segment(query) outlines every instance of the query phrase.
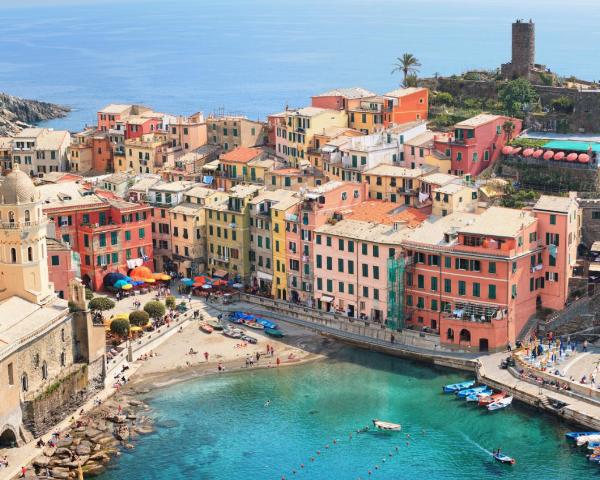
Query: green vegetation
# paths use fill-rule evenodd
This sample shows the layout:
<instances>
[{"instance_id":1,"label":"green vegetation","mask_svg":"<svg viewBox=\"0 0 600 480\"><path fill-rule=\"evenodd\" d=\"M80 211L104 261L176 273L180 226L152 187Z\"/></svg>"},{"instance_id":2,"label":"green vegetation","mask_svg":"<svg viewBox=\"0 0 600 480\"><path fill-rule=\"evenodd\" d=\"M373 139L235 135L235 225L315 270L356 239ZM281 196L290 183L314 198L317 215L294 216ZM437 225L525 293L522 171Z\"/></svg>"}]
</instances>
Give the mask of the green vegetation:
<instances>
[{"instance_id":1,"label":"green vegetation","mask_svg":"<svg viewBox=\"0 0 600 480\"><path fill-rule=\"evenodd\" d=\"M551 101L551 107L554 112L561 113L569 114L573 112L574 106L574 101L570 98L565 96L561 96Z\"/></svg>"},{"instance_id":2,"label":"green vegetation","mask_svg":"<svg viewBox=\"0 0 600 480\"><path fill-rule=\"evenodd\" d=\"M129 333L130 327L130 322L125 319L116 319L111 322L110 327L111 332L121 337L125 336Z\"/></svg>"},{"instance_id":3,"label":"green vegetation","mask_svg":"<svg viewBox=\"0 0 600 480\"><path fill-rule=\"evenodd\" d=\"M402 57L398 57L391 74L393 74L400 71L403 75L403 84L405 87L409 85L407 81L409 76L413 76L416 82L416 76L418 72L421 65L417 58L412 54L408 53L404 53Z\"/></svg>"},{"instance_id":4,"label":"green vegetation","mask_svg":"<svg viewBox=\"0 0 600 480\"><path fill-rule=\"evenodd\" d=\"M524 79L515 79L501 86L498 90L498 96L505 110L510 116L523 117L527 111L531 110L538 101L539 97L537 93L528 80Z\"/></svg>"},{"instance_id":5,"label":"green vegetation","mask_svg":"<svg viewBox=\"0 0 600 480\"><path fill-rule=\"evenodd\" d=\"M530 138L519 137L512 139L509 143L510 147L511 146L526 148L533 148L537 149L542 147L544 144L548 143L548 139L538 139Z\"/></svg>"},{"instance_id":6,"label":"green vegetation","mask_svg":"<svg viewBox=\"0 0 600 480\"><path fill-rule=\"evenodd\" d=\"M552 74L544 73L545 72L540 72L539 74L540 80L544 86L553 86L554 82L554 78Z\"/></svg>"},{"instance_id":7,"label":"green vegetation","mask_svg":"<svg viewBox=\"0 0 600 480\"><path fill-rule=\"evenodd\" d=\"M49 397L53 393L59 389L62 384L69 380L76 375L80 373L86 374L87 370L87 365L83 364L79 369L75 371L70 373L64 377L55 381L51 384L41 393L34 399L37 401Z\"/></svg>"},{"instance_id":8,"label":"green vegetation","mask_svg":"<svg viewBox=\"0 0 600 480\"><path fill-rule=\"evenodd\" d=\"M507 195L501 199L501 204L503 207L521 209L527 204L537 199L539 195L535 191L531 190L522 190L516 191L512 185L508 185L506 189Z\"/></svg>"},{"instance_id":9,"label":"green vegetation","mask_svg":"<svg viewBox=\"0 0 600 480\"><path fill-rule=\"evenodd\" d=\"M446 92L438 92L432 95L431 102L432 105L441 106L450 106L454 105L454 97L450 93Z\"/></svg>"},{"instance_id":10,"label":"green vegetation","mask_svg":"<svg viewBox=\"0 0 600 480\"><path fill-rule=\"evenodd\" d=\"M82 309L77 306L74 301L68 301L68 307L70 312L72 313L82 311Z\"/></svg>"},{"instance_id":11,"label":"green vegetation","mask_svg":"<svg viewBox=\"0 0 600 480\"><path fill-rule=\"evenodd\" d=\"M90 300L88 305L89 309L96 312L101 311L106 311L111 309L115 307L115 302L110 299L106 297L95 297Z\"/></svg>"},{"instance_id":12,"label":"green vegetation","mask_svg":"<svg viewBox=\"0 0 600 480\"><path fill-rule=\"evenodd\" d=\"M92 290L88 288L85 288L85 296L87 301L91 300L94 296L94 294Z\"/></svg>"},{"instance_id":13,"label":"green vegetation","mask_svg":"<svg viewBox=\"0 0 600 480\"><path fill-rule=\"evenodd\" d=\"M165 306L161 302L157 301L148 301L144 307L144 311L152 318L156 320L160 319L164 316L166 311Z\"/></svg>"},{"instance_id":14,"label":"green vegetation","mask_svg":"<svg viewBox=\"0 0 600 480\"><path fill-rule=\"evenodd\" d=\"M175 308L176 304L176 300L174 296L167 296L165 300L165 304L167 308L171 310Z\"/></svg>"},{"instance_id":15,"label":"green vegetation","mask_svg":"<svg viewBox=\"0 0 600 480\"><path fill-rule=\"evenodd\" d=\"M131 325L138 326L143 326L147 324L149 320L149 314L145 311L138 310L138 311L131 312L129 315L129 321Z\"/></svg>"}]
</instances>

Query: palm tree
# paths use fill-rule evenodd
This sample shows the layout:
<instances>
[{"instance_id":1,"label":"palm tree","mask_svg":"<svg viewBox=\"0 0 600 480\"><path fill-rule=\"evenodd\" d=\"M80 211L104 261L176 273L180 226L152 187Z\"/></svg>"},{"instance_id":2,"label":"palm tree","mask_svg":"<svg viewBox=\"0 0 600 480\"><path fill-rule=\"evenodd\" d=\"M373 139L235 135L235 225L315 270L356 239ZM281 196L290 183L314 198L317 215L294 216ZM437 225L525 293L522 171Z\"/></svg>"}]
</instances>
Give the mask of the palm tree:
<instances>
[{"instance_id":1,"label":"palm tree","mask_svg":"<svg viewBox=\"0 0 600 480\"><path fill-rule=\"evenodd\" d=\"M504 123L502 127L507 137L508 142L512 139L512 135L515 129L516 128L514 123L513 122L508 120L509 121L504 122Z\"/></svg>"},{"instance_id":2,"label":"palm tree","mask_svg":"<svg viewBox=\"0 0 600 480\"><path fill-rule=\"evenodd\" d=\"M404 53L401 57L397 57L397 61L394 65L394 69L392 70L391 74L398 72L403 72L403 85L406 86L407 78L410 74L415 76L418 72L421 65L416 57L412 54L408 53Z\"/></svg>"}]
</instances>

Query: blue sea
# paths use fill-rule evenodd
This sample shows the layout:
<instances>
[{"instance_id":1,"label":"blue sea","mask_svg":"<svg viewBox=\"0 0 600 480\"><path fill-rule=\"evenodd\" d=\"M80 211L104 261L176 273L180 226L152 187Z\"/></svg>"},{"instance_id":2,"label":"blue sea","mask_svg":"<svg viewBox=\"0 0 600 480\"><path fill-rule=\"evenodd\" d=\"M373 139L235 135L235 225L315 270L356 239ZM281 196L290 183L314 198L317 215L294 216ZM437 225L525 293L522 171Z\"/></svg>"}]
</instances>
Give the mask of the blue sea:
<instances>
[{"instance_id":1,"label":"blue sea","mask_svg":"<svg viewBox=\"0 0 600 480\"><path fill-rule=\"evenodd\" d=\"M311 95L334 87L359 85L382 93L396 87L401 77L390 75L395 58L405 52L413 53L422 63L420 75L451 74L473 68L493 69L510 59L511 22L518 18L536 20L537 61L564 75L572 74L589 79L600 79L598 45L600 41L600 4L595 0L317 0L0 0L0 91L68 105L74 109L70 117L49 123L54 127L75 130L95 120L95 111L111 102L147 104L160 111L188 114L199 110L208 113L215 111L234 112L261 119L288 106L304 106Z\"/></svg>"},{"instance_id":2,"label":"blue sea","mask_svg":"<svg viewBox=\"0 0 600 480\"><path fill-rule=\"evenodd\" d=\"M587 461L583 453L565 440L564 433L570 429L555 418L516 404L502 411L492 412L441 393L441 385L464 380L467 376L369 352L348 349L341 358L296 367L226 374L192 381L152 392L147 399L157 421L157 433L139 439L134 450L124 452L98 480L200 479L205 480L251 479L256 480L307 479L316 480L479 479L582 479L599 477L599 467ZM370 423L373 417L402 424L402 432L355 432ZM498 447L518 461L512 466L495 463L490 452Z\"/></svg>"}]
</instances>

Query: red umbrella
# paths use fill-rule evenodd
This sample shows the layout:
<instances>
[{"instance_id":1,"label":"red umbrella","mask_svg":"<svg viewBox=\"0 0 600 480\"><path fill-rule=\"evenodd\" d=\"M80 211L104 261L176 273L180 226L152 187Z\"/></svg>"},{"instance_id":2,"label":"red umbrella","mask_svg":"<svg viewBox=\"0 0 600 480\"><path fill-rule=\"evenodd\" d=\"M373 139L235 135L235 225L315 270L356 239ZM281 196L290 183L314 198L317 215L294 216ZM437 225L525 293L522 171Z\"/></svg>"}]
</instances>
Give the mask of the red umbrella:
<instances>
[{"instance_id":1,"label":"red umbrella","mask_svg":"<svg viewBox=\"0 0 600 480\"><path fill-rule=\"evenodd\" d=\"M504 146L502 149L502 153L506 155L510 155L513 151L513 148L510 146Z\"/></svg>"},{"instance_id":2,"label":"red umbrella","mask_svg":"<svg viewBox=\"0 0 600 480\"><path fill-rule=\"evenodd\" d=\"M584 153L583 153L579 155L578 160L579 162L584 163L589 163L590 161L590 156Z\"/></svg>"},{"instance_id":3,"label":"red umbrella","mask_svg":"<svg viewBox=\"0 0 600 480\"><path fill-rule=\"evenodd\" d=\"M543 155L544 160L549 160L554 156L554 152L551 150L547 150Z\"/></svg>"},{"instance_id":4,"label":"red umbrella","mask_svg":"<svg viewBox=\"0 0 600 480\"><path fill-rule=\"evenodd\" d=\"M227 285L227 281L220 279L213 281L212 284L214 286L223 286Z\"/></svg>"},{"instance_id":5,"label":"red umbrella","mask_svg":"<svg viewBox=\"0 0 600 480\"><path fill-rule=\"evenodd\" d=\"M542 156L544 152L542 149L539 149L535 150L532 156L535 158L538 158Z\"/></svg>"},{"instance_id":6,"label":"red umbrella","mask_svg":"<svg viewBox=\"0 0 600 480\"><path fill-rule=\"evenodd\" d=\"M531 156L534 152L534 149L532 148L528 148L523 151L523 156L527 157Z\"/></svg>"},{"instance_id":7,"label":"red umbrella","mask_svg":"<svg viewBox=\"0 0 600 480\"><path fill-rule=\"evenodd\" d=\"M557 152L554 156L554 160L560 161L564 159L565 155L565 153L561 151L559 152Z\"/></svg>"},{"instance_id":8,"label":"red umbrella","mask_svg":"<svg viewBox=\"0 0 600 480\"><path fill-rule=\"evenodd\" d=\"M567 155L566 160L570 162L573 162L577 161L578 155L575 153L571 153Z\"/></svg>"}]
</instances>

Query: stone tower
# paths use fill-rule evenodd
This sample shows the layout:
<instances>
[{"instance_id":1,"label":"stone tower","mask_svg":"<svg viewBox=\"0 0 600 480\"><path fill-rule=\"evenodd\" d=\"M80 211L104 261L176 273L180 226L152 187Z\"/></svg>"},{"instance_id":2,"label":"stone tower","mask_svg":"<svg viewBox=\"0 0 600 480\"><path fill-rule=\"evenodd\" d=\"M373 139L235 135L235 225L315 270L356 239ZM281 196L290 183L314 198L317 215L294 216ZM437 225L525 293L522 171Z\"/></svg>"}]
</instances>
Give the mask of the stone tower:
<instances>
[{"instance_id":1,"label":"stone tower","mask_svg":"<svg viewBox=\"0 0 600 480\"><path fill-rule=\"evenodd\" d=\"M46 243L47 218L42 212L42 202L40 194L27 174L20 170L18 164L14 164L12 172L8 174L0 186L0 301L13 296L17 296L38 304L44 304L55 297L53 286L49 280Z\"/></svg>"},{"instance_id":2,"label":"stone tower","mask_svg":"<svg viewBox=\"0 0 600 480\"><path fill-rule=\"evenodd\" d=\"M535 25L530 19L528 23L521 20L518 20L512 24L512 62L513 70L516 75L526 77L535 64Z\"/></svg>"}]
</instances>

